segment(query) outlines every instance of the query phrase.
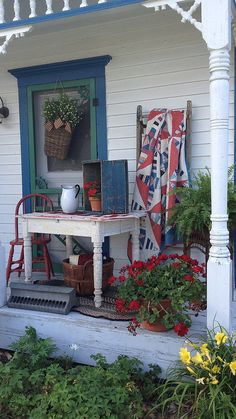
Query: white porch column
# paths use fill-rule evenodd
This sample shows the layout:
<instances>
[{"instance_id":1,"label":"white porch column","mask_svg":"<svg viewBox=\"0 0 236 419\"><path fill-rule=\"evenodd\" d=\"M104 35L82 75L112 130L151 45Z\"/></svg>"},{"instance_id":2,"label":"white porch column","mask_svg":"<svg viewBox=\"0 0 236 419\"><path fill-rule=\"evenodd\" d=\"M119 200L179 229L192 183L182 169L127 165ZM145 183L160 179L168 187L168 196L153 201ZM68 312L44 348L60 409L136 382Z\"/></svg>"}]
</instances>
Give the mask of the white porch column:
<instances>
[{"instance_id":1,"label":"white porch column","mask_svg":"<svg viewBox=\"0 0 236 419\"><path fill-rule=\"evenodd\" d=\"M210 127L211 149L211 196L212 208L211 215L212 227L210 235L211 245L207 276L207 324L210 329L219 324L224 327L230 332L231 329L232 285L232 265L228 248L229 238L229 233L227 227L227 187L229 128L229 69L230 65L231 31L231 9L229 0L202 0L202 33L210 52L209 64L210 74Z\"/></svg>"}]
</instances>

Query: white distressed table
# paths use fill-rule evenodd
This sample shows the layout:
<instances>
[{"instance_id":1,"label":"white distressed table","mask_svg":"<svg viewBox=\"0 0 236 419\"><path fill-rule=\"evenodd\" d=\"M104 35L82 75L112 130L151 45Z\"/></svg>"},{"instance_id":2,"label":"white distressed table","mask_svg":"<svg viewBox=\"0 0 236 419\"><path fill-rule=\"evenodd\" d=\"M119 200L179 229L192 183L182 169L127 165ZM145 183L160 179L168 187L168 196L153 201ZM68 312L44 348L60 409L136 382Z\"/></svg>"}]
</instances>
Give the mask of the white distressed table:
<instances>
[{"instance_id":1,"label":"white distressed table","mask_svg":"<svg viewBox=\"0 0 236 419\"><path fill-rule=\"evenodd\" d=\"M105 215L101 216L77 214L73 215L65 214L59 212L31 213L18 216L22 221L24 244L25 280L31 283L32 271L32 260L31 237L31 233L36 233L59 234L66 235L67 256L72 255L72 236L90 237L92 241L94 250L93 262L94 268L94 301L96 307L100 307L102 300L102 266L103 262L102 253L102 245L106 236L116 235L128 232L132 233L132 256L133 260L139 260L139 240L140 218L147 215L142 211L118 215Z\"/></svg>"}]
</instances>

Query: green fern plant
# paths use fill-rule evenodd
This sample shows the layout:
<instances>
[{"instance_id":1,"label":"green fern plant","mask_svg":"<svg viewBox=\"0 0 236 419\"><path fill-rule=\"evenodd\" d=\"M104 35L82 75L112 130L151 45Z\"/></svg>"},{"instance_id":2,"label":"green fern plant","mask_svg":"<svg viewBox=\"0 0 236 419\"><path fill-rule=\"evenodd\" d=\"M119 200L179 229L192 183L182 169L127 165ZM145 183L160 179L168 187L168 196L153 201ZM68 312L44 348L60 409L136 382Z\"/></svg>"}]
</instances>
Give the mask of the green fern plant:
<instances>
[{"instance_id":1,"label":"green fern plant","mask_svg":"<svg viewBox=\"0 0 236 419\"><path fill-rule=\"evenodd\" d=\"M176 194L180 202L171 210L171 215L168 221L168 225L174 225L176 228L177 235L184 236L187 240L193 232L199 232L209 234L211 227L210 215L211 213L211 175L208 169L205 173L199 172L195 175L192 183L192 187L188 188L179 187L172 192ZM236 187L232 179L234 166L230 166L228 173L228 212L229 216L228 227L229 228L231 237L236 225Z\"/></svg>"}]
</instances>

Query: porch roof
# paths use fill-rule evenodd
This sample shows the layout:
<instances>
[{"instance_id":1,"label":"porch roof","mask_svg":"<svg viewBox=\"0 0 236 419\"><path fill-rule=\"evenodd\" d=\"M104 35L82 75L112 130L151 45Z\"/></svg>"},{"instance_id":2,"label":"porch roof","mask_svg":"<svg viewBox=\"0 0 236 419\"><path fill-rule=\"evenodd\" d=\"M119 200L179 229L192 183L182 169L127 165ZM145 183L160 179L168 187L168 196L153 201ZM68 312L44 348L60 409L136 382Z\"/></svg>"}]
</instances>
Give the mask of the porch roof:
<instances>
[{"instance_id":1,"label":"porch roof","mask_svg":"<svg viewBox=\"0 0 236 419\"><path fill-rule=\"evenodd\" d=\"M131 6L142 5L150 8L154 7L157 10L164 10L168 7L177 10L180 6L184 8L184 3L188 4L187 9L191 6L191 11L195 11L203 0L119 0L79 0L76 5L70 0L64 0L58 4L59 2L55 0L27 0L22 4L19 0L15 0L6 4L3 0L0 0L0 30L18 28L27 25L33 25L41 23L54 21L97 12L107 11L113 9L124 9L126 13ZM189 10L185 10L186 16L189 12ZM235 6L235 0L231 1Z\"/></svg>"}]
</instances>

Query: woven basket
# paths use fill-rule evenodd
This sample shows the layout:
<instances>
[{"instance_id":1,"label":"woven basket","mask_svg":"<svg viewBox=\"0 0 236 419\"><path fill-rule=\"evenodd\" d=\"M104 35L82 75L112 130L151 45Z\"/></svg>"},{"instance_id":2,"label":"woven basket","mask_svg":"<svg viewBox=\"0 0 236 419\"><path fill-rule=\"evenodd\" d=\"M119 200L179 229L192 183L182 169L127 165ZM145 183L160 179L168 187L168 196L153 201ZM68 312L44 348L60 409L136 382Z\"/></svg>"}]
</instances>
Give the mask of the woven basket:
<instances>
[{"instance_id":1,"label":"woven basket","mask_svg":"<svg viewBox=\"0 0 236 419\"><path fill-rule=\"evenodd\" d=\"M80 296L88 295L92 295L94 291L94 285L93 264L93 260L86 261L84 265L73 265L69 263L69 259L65 259L63 262L63 266L64 280L67 286L74 288ZM114 259L110 258L108 261L103 264L103 269L102 290L104 291L107 286L107 280L113 275Z\"/></svg>"},{"instance_id":2,"label":"woven basket","mask_svg":"<svg viewBox=\"0 0 236 419\"><path fill-rule=\"evenodd\" d=\"M72 134L67 131L64 127L61 127L57 129L56 128L52 128L49 132L45 126L45 136L44 149L45 155L49 156L50 157L55 157L60 160L65 160L67 157L69 151L71 140Z\"/></svg>"}]
</instances>

